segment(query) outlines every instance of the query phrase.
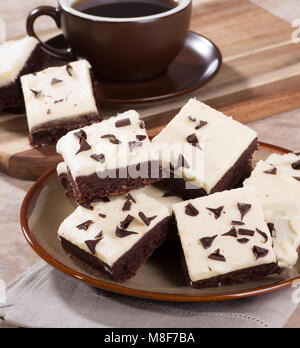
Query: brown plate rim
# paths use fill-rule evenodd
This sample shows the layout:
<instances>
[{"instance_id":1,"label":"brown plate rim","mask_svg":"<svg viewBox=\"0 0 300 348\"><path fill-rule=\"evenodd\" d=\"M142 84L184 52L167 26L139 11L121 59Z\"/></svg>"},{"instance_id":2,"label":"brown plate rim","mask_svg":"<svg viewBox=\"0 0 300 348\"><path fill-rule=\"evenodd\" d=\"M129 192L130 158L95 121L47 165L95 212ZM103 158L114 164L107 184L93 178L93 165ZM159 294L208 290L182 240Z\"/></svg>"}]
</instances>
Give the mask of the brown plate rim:
<instances>
[{"instance_id":1,"label":"brown plate rim","mask_svg":"<svg viewBox=\"0 0 300 348\"><path fill-rule=\"evenodd\" d=\"M189 87L184 88L177 91L163 94L156 96L150 97L126 99L118 98L106 98L100 99L101 103L108 104L140 104L161 101L170 99L175 98L196 90L202 87L208 83L213 79L214 79L219 72L223 64L223 57L221 52L217 45L212 41L206 37L194 31L189 30L188 35L195 35L207 41L211 45L212 45L216 53L216 57L218 61L218 65L216 69L208 78L203 81L193 84ZM60 34L49 39L46 43L51 45L51 41L64 36Z\"/></svg>"},{"instance_id":2,"label":"brown plate rim","mask_svg":"<svg viewBox=\"0 0 300 348\"><path fill-rule=\"evenodd\" d=\"M288 280L250 290L232 292L224 294L208 295L195 295L173 294L133 289L117 283L110 283L85 275L66 266L47 253L47 252L38 242L34 236L33 232L29 229L28 222L28 217L30 214L29 206L33 196L55 172L57 168L53 168L47 172L35 182L26 195L21 207L20 216L21 227L25 238L31 247L42 259L55 268L64 273L74 278L106 291L141 298L156 300L179 302L202 302L221 301L245 298L268 293L282 289L291 286L293 282L300 279L300 275ZM284 148L266 143L260 142L259 145L264 148L284 154L292 152Z\"/></svg>"}]
</instances>

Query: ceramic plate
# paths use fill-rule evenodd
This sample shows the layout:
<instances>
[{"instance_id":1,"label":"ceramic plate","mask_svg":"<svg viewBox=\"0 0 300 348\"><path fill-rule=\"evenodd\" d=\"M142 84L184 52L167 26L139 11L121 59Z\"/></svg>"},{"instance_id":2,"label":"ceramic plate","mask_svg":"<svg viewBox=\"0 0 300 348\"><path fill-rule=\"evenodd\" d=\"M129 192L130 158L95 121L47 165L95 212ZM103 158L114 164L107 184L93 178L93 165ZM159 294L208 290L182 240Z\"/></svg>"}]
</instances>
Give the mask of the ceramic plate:
<instances>
[{"instance_id":1,"label":"ceramic plate","mask_svg":"<svg viewBox=\"0 0 300 348\"><path fill-rule=\"evenodd\" d=\"M113 292L144 298L174 301L215 301L241 298L271 292L291 285L293 280L300 279L300 261L294 268L279 275L273 275L260 280L237 285L197 290L186 286L180 265L180 258L178 253L166 246L158 249L143 267L139 271L135 278L123 284L118 284L108 280L97 271L76 261L65 254L59 242L57 235L58 228L62 221L74 210L75 206L73 202L65 197L59 180L56 175L55 168L40 178L29 191L23 203L21 211L21 223L25 238L38 255L51 265L70 276L99 288ZM256 153L254 162L260 159L264 159L273 152L282 153L288 152L287 150L266 144L260 144L260 150Z\"/></svg>"},{"instance_id":2,"label":"ceramic plate","mask_svg":"<svg viewBox=\"0 0 300 348\"><path fill-rule=\"evenodd\" d=\"M206 38L194 32L189 33L183 48L164 74L154 79L148 81L137 83L119 83L104 81L100 81L96 89L98 97L102 104L123 103L140 103L163 100L173 97L179 96L199 88L209 82L218 72L222 64L222 56L216 45ZM62 48L66 47L66 42L63 36L59 35L46 43L57 48ZM49 65L59 65L63 62L51 59Z\"/></svg>"}]
</instances>

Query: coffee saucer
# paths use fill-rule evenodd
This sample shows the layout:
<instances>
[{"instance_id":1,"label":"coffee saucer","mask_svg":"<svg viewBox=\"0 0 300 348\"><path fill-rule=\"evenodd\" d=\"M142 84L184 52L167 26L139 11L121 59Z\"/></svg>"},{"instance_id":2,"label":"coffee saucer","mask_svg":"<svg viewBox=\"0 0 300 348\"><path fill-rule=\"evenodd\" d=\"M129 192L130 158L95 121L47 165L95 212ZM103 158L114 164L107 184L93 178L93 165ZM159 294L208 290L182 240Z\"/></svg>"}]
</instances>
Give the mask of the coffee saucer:
<instances>
[{"instance_id":1,"label":"coffee saucer","mask_svg":"<svg viewBox=\"0 0 300 348\"><path fill-rule=\"evenodd\" d=\"M192 91L201 87L207 83L217 74L221 67L222 63L222 56L220 51L216 45L206 38L194 32L190 31L183 48L164 74L154 79L148 81L135 83L119 83L99 80L97 91L100 102L108 104L123 103L141 103L164 100L170 98L179 96ZM59 35L50 40L46 43L57 48L63 48L67 46L63 35ZM51 58L50 65L58 65L58 61Z\"/></svg>"}]
</instances>

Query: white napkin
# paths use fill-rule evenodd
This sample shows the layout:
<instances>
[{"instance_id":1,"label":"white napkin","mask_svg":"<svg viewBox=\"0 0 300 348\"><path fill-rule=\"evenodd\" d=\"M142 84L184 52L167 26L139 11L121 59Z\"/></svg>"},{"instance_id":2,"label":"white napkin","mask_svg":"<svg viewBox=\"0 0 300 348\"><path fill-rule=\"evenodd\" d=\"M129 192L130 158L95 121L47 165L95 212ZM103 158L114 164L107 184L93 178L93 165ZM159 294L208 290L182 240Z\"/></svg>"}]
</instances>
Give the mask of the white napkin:
<instances>
[{"instance_id":1,"label":"white napkin","mask_svg":"<svg viewBox=\"0 0 300 348\"><path fill-rule=\"evenodd\" d=\"M8 286L6 297L6 304L0 305L0 315L6 324L12 324L20 327L45 328L144 328L211 328L219 327L226 328L230 327L243 328L264 328L283 327L297 306L292 300L293 289L286 289L274 293L235 301L206 303L182 303L158 302L139 299L114 294L96 289L63 274L42 262L40 262Z\"/></svg>"}]
</instances>

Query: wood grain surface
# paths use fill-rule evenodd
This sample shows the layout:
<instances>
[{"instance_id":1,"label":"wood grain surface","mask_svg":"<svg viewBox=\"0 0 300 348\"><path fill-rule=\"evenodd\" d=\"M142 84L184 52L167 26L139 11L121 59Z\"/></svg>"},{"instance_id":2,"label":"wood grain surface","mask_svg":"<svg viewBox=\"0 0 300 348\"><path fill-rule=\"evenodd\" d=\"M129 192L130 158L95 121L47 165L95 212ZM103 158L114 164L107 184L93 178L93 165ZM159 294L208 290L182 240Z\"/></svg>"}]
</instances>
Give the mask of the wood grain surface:
<instances>
[{"instance_id":1,"label":"wood grain surface","mask_svg":"<svg viewBox=\"0 0 300 348\"><path fill-rule=\"evenodd\" d=\"M211 83L197 91L184 96L166 101L140 105L103 105L103 116L110 116L130 108L134 108L138 110L143 118L149 119L150 123L154 125L155 133L168 120L175 115L179 108L191 97L197 97L240 121L245 123L262 118L300 106L300 51L299 46L291 42L292 27L289 23L275 16L266 10L247 0L213 0L209 1L197 0L194 3L191 29L209 38L219 46L224 57L224 64L219 74ZM33 149L28 145L26 119L23 115L15 116L5 115L0 118L0 169L9 175L28 180L35 180L46 170L55 164L61 159L56 155L54 147L38 150ZM17 28L13 28L11 21L8 22L8 36L19 37L22 32L20 23L25 21L26 13L38 4L37 0L31 0L22 3L18 2L18 6L22 6L23 18L19 18ZM42 37L48 37L57 32L51 20L47 21L42 20L38 24L38 29ZM13 4L16 0L12 0L12 6L0 5L1 16L5 18L20 16L21 11L12 12ZM55 5L57 1L44 1L44 3Z\"/></svg>"}]
</instances>

